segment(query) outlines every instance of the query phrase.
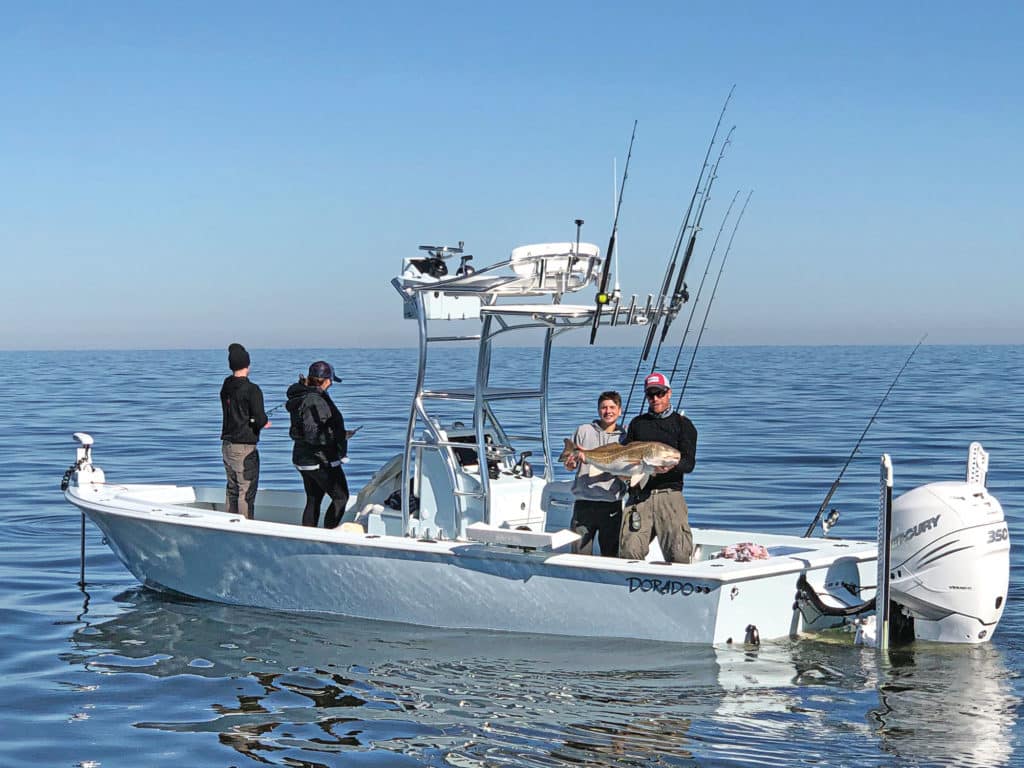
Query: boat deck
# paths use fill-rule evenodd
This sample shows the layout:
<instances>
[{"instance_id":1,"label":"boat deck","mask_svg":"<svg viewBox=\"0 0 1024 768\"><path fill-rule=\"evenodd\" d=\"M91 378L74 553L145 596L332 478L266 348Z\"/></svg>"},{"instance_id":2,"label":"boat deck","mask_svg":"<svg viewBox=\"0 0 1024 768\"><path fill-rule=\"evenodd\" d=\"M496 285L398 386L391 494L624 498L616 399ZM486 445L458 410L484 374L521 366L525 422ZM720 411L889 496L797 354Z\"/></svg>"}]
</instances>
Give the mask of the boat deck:
<instances>
[{"instance_id":1,"label":"boat deck","mask_svg":"<svg viewBox=\"0 0 1024 768\"><path fill-rule=\"evenodd\" d=\"M574 554L567 546L551 551L530 547L465 540L430 540L346 530L303 527L299 523L303 494L289 491L260 490L256 506L258 518L251 520L223 511L223 503L203 500L223 497L223 489L162 485L106 485L69 489L69 501L125 514L180 525L238 531L256 535L316 541L357 543L369 548L440 554L480 556L486 552L497 558L542 560L549 565L635 573L645 576L705 580L723 584L829 567L839 561L848 561L852 566L877 559L876 542L833 538L804 538L792 535L760 533L721 529L692 528L696 559L691 564L668 563L658 559L660 553L655 546L646 561ZM724 547L749 541L766 547L768 559L742 561L719 556Z\"/></svg>"}]
</instances>

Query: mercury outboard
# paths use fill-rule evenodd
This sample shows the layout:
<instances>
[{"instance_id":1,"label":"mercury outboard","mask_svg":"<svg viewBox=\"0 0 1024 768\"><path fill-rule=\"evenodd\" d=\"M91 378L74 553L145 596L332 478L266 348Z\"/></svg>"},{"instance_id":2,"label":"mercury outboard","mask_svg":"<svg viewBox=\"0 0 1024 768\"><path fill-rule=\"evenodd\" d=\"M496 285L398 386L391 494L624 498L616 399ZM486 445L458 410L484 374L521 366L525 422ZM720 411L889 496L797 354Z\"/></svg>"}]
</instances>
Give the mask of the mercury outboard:
<instances>
[{"instance_id":1,"label":"mercury outboard","mask_svg":"<svg viewBox=\"0 0 1024 768\"><path fill-rule=\"evenodd\" d=\"M979 443L970 444L966 480L926 483L892 499L892 464L888 455L883 455L880 493L878 571L875 597L857 605L837 605L825 601L802 575L797 582L797 605L806 617L817 614L854 622L857 630L856 643L883 648L916 640L975 644L990 640L1004 610L1008 591L1010 540L1003 509L986 488L988 455Z\"/></svg>"},{"instance_id":2,"label":"mercury outboard","mask_svg":"<svg viewBox=\"0 0 1024 768\"><path fill-rule=\"evenodd\" d=\"M1003 613L1008 589L1010 542L1009 533L1002 506L985 488L988 456L979 443L973 443L969 452L967 480L959 482L937 482L917 487L894 500L892 507L889 564L891 602L903 618L911 620L914 639L958 643L977 643L989 640Z\"/></svg>"}]
</instances>

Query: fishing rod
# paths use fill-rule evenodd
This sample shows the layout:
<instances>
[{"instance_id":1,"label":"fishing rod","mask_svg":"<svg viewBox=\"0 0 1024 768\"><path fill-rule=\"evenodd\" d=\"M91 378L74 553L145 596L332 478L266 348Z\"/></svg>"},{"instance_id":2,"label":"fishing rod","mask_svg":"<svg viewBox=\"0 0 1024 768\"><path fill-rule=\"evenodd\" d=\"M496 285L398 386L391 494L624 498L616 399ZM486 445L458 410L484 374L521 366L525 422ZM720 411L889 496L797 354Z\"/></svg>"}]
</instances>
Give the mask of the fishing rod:
<instances>
[{"instance_id":1,"label":"fishing rod","mask_svg":"<svg viewBox=\"0 0 1024 768\"><path fill-rule=\"evenodd\" d=\"M670 380L675 377L681 353L684 347L699 300L702 294L703 288L716 252L719 241L732 209L741 191L737 190L728 207L716 236L710 253L690 312L688 316L687 323L679 345L670 376Z\"/></svg>"},{"instance_id":2,"label":"fishing rod","mask_svg":"<svg viewBox=\"0 0 1024 768\"><path fill-rule=\"evenodd\" d=\"M733 84L724 103L707 149L700 173L674 244L672 255L667 265L655 312L648 328L648 333L641 354L641 361L647 361L665 305L666 296L677 266L679 254L686 232L690 227L690 219L704 180L704 176L709 167L709 161L721 124L735 88ZM689 264L685 259L681 270L684 277Z\"/></svg>"},{"instance_id":3,"label":"fishing rod","mask_svg":"<svg viewBox=\"0 0 1024 768\"><path fill-rule=\"evenodd\" d=\"M900 377L909 364L915 353L927 337L927 332L921 338L908 356L879 403L846 461L821 504L814 518L803 535L804 539L810 537L838 487L843 475L857 453L864 438L890 394L896 385Z\"/></svg>"},{"instance_id":4,"label":"fishing rod","mask_svg":"<svg viewBox=\"0 0 1024 768\"><path fill-rule=\"evenodd\" d=\"M733 84L724 103L707 149L703 163L688 206L673 246L672 255L667 265L654 315L648 327L648 332L638 360L623 413L628 414L632 396L635 389L641 367L648 358L664 305L666 295L678 262L678 257L686 232L689 228L689 221L706 172L708 168L708 162L727 108L735 88ZM688 264L684 263L683 269L684 277ZM650 299L647 307L650 309Z\"/></svg>"},{"instance_id":5,"label":"fishing rod","mask_svg":"<svg viewBox=\"0 0 1024 768\"><path fill-rule=\"evenodd\" d=\"M652 364L652 370L656 369L661 350L672 323L684 304L689 299L685 278L694 251L697 235L701 228L701 223L705 209L710 198L710 191L714 181L718 176L718 170L726 149L731 142L731 138L735 130L733 125L725 139L705 186L686 250L684 256L683 265L678 275L662 328L660 337Z\"/></svg>"},{"instance_id":6,"label":"fishing rod","mask_svg":"<svg viewBox=\"0 0 1024 768\"><path fill-rule=\"evenodd\" d=\"M619 245L617 237L613 255L614 259L613 271L615 284L609 299L618 302L621 293L620 286L620 275L618 255ZM619 197L616 183L617 177L617 165L616 160L613 156L613 183L612 187L613 197L612 203L613 209L617 209L618 199Z\"/></svg>"},{"instance_id":7,"label":"fishing rod","mask_svg":"<svg viewBox=\"0 0 1024 768\"><path fill-rule=\"evenodd\" d=\"M694 347L689 365L679 397L680 403L686 388L707 322L708 318L727 259L730 252L735 235L753 193L752 189L748 194L734 225L726 250L723 255L721 263L705 313L701 329Z\"/></svg>"},{"instance_id":8,"label":"fishing rod","mask_svg":"<svg viewBox=\"0 0 1024 768\"><path fill-rule=\"evenodd\" d=\"M612 255L614 251L617 234L617 228L625 184L628 177L628 170L638 121L635 119L628 150L626 162L616 205L612 229L599 283L599 287L595 299L596 304L590 337L590 345L594 345L603 307L610 301L607 291Z\"/></svg>"}]
</instances>

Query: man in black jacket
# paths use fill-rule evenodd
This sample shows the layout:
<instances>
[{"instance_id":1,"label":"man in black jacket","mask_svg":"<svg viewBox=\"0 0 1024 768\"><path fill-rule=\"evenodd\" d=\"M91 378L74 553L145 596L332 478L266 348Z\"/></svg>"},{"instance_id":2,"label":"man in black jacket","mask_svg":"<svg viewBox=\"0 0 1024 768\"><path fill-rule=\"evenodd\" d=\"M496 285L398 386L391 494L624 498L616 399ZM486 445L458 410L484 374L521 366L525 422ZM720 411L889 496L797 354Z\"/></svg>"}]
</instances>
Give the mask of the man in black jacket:
<instances>
[{"instance_id":1,"label":"man in black jacket","mask_svg":"<svg viewBox=\"0 0 1024 768\"><path fill-rule=\"evenodd\" d=\"M233 514L241 514L250 519L254 517L253 507L258 487L259 467L258 439L261 429L271 426L264 409L264 401L261 389L248 379L250 367L250 355L241 344L233 343L229 346L228 362L233 374L224 380L220 393L223 416L222 431L222 455L227 478L226 497L226 511Z\"/></svg>"},{"instance_id":2,"label":"man in black jacket","mask_svg":"<svg viewBox=\"0 0 1024 768\"><path fill-rule=\"evenodd\" d=\"M622 520L619 557L641 560L647 556L651 539L656 535L667 562L689 563L693 549L693 540L688 521L688 509L682 493L684 474L693 471L698 431L689 418L672 410L670 382L663 374L654 372L645 379L645 393L650 409L630 422L624 442L647 441L659 442L678 449L681 457L677 465L652 475L644 487L631 487Z\"/></svg>"},{"instance_id":3,"label":"man in black jacket","mask_svg":"<svg viewBox=\"0 0 1024 768\"><path fill-rule=\"evenodd\" d=\"M292 456L293 463L300 474L306 494L306 501L302 521L303 526L318 527L321 505L325 494L331 498L331 504L324 518L324 528L338 527L344 513L349 497L349 489L342 465L347 456L348 440L355 432L346 429L342 414L327 392L334 382L342 382L327 361L315 361L310 367L307 377L300 377L298 382L288 387L286 409L290 415L289 435L294 440Z\"/></svg>"}]
</instances>

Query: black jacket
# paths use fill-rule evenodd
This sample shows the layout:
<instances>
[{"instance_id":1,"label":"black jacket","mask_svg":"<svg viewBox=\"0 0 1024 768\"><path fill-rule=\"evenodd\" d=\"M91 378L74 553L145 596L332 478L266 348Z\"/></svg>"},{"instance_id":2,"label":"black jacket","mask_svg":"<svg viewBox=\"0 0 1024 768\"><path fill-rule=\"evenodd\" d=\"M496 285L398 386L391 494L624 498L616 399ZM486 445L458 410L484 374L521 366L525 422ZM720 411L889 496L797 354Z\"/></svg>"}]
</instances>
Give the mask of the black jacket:
<instances>
[{"instance_id":1,"label":"black jacket","mask_svg":"<svg viewBox=\"0 0 1024 768\"><path fill-rule=\"evenodd\" d=\"M294 441L292 460L296 466L324 465L339 460L347 455L347 443L346 430L342 414L325 391L296 382L288 388L286 408L291 418L289 435Z\"/></svg>"},{"instance_id":2,"label":"black jacket","mask_svg":"<svg viewBox=\"0 0 1024 768\"><path fill-rule=\"evenodd\" d=\"M651 475L643 491L648 492L662 488L682 490L684 474L694 470L697 439L697 430L689 418L676 412L664 418L660 418L648 412L636 417L630 422L624 442L649 441L659 442L677 448L681 455L680 462L672 469L665 473Z\"/></svg>"},{"instance_id":3,"label":"black jacket","mask_svg":"<svg viewBox=\"0 0 1024 768\"><path fill-rule=\"evenodd\" d=\"M264 409L264 401L261 389L246 377L237 377L232 375L225 379L220 392L223 416L221 439L229 442L245 444L254 444L258 442L260 430L266 425L268 419Z\"/></svg>"}]
</instances>

